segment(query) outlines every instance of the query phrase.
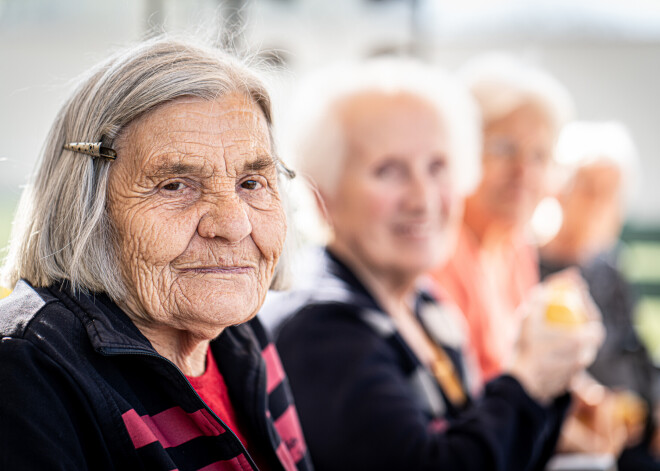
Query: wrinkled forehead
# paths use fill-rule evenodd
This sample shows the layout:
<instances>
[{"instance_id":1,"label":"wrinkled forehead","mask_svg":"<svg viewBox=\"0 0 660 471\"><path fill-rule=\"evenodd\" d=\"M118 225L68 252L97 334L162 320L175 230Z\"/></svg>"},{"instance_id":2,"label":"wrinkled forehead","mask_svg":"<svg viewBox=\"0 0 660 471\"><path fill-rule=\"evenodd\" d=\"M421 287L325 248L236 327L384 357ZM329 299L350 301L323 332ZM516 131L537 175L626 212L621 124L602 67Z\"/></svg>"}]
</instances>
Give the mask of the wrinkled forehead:
<instances>
[{"instance_id":1,"label":"wrinkled forehead","mask_svg":"<svg viewBox=\"0 0 660 471\"><path fill-rule=\"evenodd\" d=\"M224 96L212 101L191 97L184 97L160 106L129 124L117 140L118 159L131 159L136 167L142 168L161 165L170 161L195 161L197 165L202 165L210 171L215 171L217 166L224 167L227 171L238 165L244 165L245 160L257 157L271 156L271 143L268 124L260 107L249 98L239 93Z\"/></svg>"}]
</instances>

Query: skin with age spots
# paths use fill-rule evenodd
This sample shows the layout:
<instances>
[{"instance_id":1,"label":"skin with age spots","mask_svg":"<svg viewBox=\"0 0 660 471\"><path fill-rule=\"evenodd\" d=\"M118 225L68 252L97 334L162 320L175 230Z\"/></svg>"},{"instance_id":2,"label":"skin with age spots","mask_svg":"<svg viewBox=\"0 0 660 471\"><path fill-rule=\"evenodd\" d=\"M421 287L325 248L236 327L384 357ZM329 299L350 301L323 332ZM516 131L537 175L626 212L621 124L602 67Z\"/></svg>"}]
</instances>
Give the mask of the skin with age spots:
<instances>
[{"instance_id":1,"label":"skin with age spots","mask_svg":"<svg viewBox=\"0 0 660 471\"><path fill-rule=\"evenodd\" d=\"M204 370L204 360L209 341L218 336L225 327L245 322L255 315L265 296L284 242L286 227L285 217L277 186L277 174L267 122L260 108L250 99L240 94L229 94L212 101L195 98L182 98L161 106L131 123L123 130L116 143L117 159L111 167L108 189L108 211L116 232L122 274L131 292L122 307L158 352L175 363L188 375L200 375Z\"/></svg>"}]
</instances>

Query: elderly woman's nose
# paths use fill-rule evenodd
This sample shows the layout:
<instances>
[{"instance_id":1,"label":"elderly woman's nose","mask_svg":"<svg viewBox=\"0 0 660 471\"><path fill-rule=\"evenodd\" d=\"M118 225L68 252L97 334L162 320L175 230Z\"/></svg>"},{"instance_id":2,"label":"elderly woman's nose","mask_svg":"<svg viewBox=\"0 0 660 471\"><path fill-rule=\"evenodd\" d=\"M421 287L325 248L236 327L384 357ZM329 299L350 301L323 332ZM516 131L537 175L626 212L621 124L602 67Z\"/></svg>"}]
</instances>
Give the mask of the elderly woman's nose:
<instances>
[{"instance_id":1,"label":"elderly woman's nose","mask_svg":"<svg viewBox=\"0 0 660 471\"><path fill-rule=\"evenodd\" d=\"M251 223L246 210L245 203L240 200L237 196L229 196L217 200L210 204L207 210L202 216L199 222L197 231L200 236L206 238L213 238L220 237L231 243L238 242L248 236L252 231Z\"/></svg>"},{"instance_id":2,"label":"elderly woman's nose","mask_svg":"<svg viewBox=\"0 0 660 471\"><path fill-rule=\"evenodd\" d=\"M433 189L426 176L411 174L408 179L404 195L404 202L409 209L422 210L426 210L429 205L431 196Z\"/></svg>"}]
</instances>

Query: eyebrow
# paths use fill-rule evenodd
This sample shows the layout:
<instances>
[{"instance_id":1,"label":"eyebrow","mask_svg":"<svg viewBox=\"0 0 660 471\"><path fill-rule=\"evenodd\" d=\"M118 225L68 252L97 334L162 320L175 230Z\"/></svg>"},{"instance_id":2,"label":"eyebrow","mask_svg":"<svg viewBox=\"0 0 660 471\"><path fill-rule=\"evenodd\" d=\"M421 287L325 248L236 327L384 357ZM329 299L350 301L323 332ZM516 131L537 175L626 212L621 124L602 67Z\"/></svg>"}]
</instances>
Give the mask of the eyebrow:
<instances>
[{"instance_id":1,"label":"eyebrow","mask_svg":"<svg viewBox=\"0 0 660 471\"><path fill-rule=\"evenodd\" d=\"M166 161L154 168L152 172L150 172L152 176L156 177L176 175L197 174L203 174L205 165L196 163L190 163L178 161Z\"/></svg>"},{"instance_id":2,"label":"eyebrow","mask_svg":"<svg viewBox=\"0 0 660 471\"><path fill-rule=\"evenodd\" d=\"M275 162L273 158L269 155L261 155L252 160L244 163L243 168L243 172L256 172L268 169L275 166Z\"/></svg>"},{"instance_id":3,"label":"eyebrow","mask_svg":"<svg viewBox=\"0 0 660 471\"><path fill-rule=\"evenodd\" d=\"M180 175L201 174L210 173L212 172L205 172L206 165L202 163L193 163L177 161L165 161L158 165L149 173L151 177L175 176ZM242 167L242 172L257 172L269 169L275 167L276 163L270 155L261 155L252 160L245 162Z\"/></svg>"}]
</instances>

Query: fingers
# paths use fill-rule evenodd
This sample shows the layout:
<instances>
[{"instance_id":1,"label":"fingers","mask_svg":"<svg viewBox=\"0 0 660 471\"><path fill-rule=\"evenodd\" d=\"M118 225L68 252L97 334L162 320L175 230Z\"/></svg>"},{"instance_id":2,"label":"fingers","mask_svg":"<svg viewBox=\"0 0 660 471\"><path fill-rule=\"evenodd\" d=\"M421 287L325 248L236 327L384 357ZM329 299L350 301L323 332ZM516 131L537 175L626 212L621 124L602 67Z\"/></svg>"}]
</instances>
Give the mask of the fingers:
<instances>
[{"instance_id":1,"label":"fingers","mask_svg":"<svg viewBox=\"0 0 660 471\"><path fill-rule=\"evenodd\" d=\"M542 402L558 395L567 390L571 380L593 362L602 341L604 331L601 324L594 322L590 322L577 328L568 329L543 323L523 328L515 366L515 374L522 379L521 383L531 395Z\"/></svg>"},{"instance_id":2,"label":"fingers","mask_svg":"<svg viewBox=\"0 0 660 471\"><path fill-rule=\"evenodd\" d=\"M593 362L605 336L605 331L600 318L600 314L588 294L588 290L578 271L574 269L564 271L554 277L552 283L562 280L560 285L539 284L530 294L521 306L523 319L512 365L522 384L532 397L543 400L554 397L567 390L572 379Z\"/></svg>"},{"instance_id":3,"label":"fingers","mask_svg":"<svg viewBox=\"0 0 660 471\"><path fill-rule=\"evenodd\" d=\"M582 301L585 307L585 311L589 320L596 321L602 321L602 314L600 310L591 296L588 289L581 289L580 292L582 297Z\"/></svg>"},{"instance_id":4,"label":"fingers","mask_svg":"<svg viewBox=\"0 0 660 471\"><path fill-rule=\"evenodd\" d=\"M602 317L600 310L597 306L590 294L588 283L584 279L577 268L571 267L556 273L552 276L549 276L544 283L549 287L555 284L561 284L570 286L580 298L580 303L588 320L596 320L600 321Z\"/></svg>"}]
</instances>

